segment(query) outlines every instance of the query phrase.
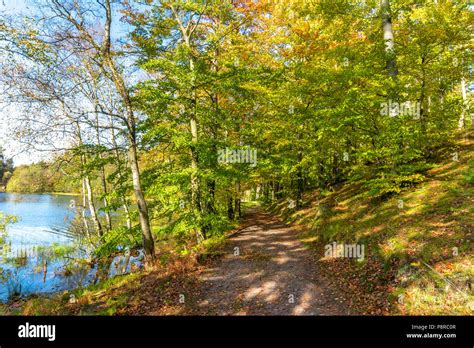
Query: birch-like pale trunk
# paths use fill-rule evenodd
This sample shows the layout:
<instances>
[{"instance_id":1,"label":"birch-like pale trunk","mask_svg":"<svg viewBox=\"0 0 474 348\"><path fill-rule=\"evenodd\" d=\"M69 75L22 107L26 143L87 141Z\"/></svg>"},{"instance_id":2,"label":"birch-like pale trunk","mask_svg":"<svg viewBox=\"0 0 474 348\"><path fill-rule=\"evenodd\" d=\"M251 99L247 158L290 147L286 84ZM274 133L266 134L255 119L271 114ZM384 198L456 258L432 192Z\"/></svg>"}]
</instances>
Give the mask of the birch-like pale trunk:
<instances>
[{"instance_id":1,"label":"birch-like pale trunk","mask_svg":"<svg viewBox=\"0 0 474 348\"><path fill-rule=\"evenodd\" d=\"M86 189L88 201L89 210L97 232L98 232L99 236L102 236L103 234L102 226L97 213L94 200L90 178L87 174L84 178L85 182Z\"/></svg>"},{"instance_id":2,"label":"birch-like pale trunk","mask_svg":"<svg viewBox=\"0 0 474 348\"><path fill-rule=\"evenodd\" d=\"M93 194L89 175L86 173L81 173L82 175L84 188L87 195L87 201L91 218L95 226L97 232L99 236L103 235L102 227L96 211ZM77 134L76 135L79 146L83 146L83 142L80 128L79 123L75 120ZM80 159L81 157L81 171L85 167L86 161L85 155L81 153Z\"/></svg>"},{"instance_id":3,"label":"birch-like pale trunk","mask_svg":"<svg viewBox=\"0 0 474 348\"><path fill-rule=\"evenodd\" d=\"M99 171L100 175L100 179L104 196L103 198L103 202L105 210L104 212L106 220L106 227L108 231L112 230L112 222L109 210L109 203L107 197L108 191L107 187L107 183L105 171L105 166L101 163ZM96 121L95 127L96 131L96 141L100 149L101 144L100 135L99 114L98 110L99 102L96 96L94 98L94 105ZM103 157L100 152L98 156L101 160ZM94 84L94 88L97 88L95 82Z\"/></svg>"},{"instance_id":4,"label":"birch-like pale trunk","mask_svg":"<svg viewBox=\"0 0 474 348\"><path fill-rule=\"evenodd\" d=\"M397 76L398 72L396 64L396 59L394 43L394 37L392 25L392 16L390 4L390 0L381 0L382 25L383 33L383 37L385 44L385 48L387 64L387 68L389 76L393 78Z\"/></svg>"},{"instance_id":5,"label":"birch-like pale trunk","mask_svg":"<svg viewBox=\"0 0 474 348\"><path fill-rule=\"evenodd\" d=\"M112 56L111 47L111 40L110 35L112 19L110 0L105 0L104 5L106 15L104 31L104 37L103 44L101 48L104 64L111 74L112 80L122 100L127 120L127 133L128 149L127 153L132 177L132 183L139 214L140 226L141 224L143 246L145 255L146 263L152 262L155 256L154 243L150 225L148 207L143 192L141 183L139 166L138 161L138 154L136 138L136 128L135 117L129 93L126 87L123 75L119 71Z\"/></svg>"},{"instance_id":6,"label":"birch-like pale trunk","mask_svg":"<svg viewBox=\"0 0 474 348\"><path fill-rule=\"evenodd\" d=\"M81 208L81 214L83 221L84 226L88 240L91 241L90 230L89 223L87 219L86 212L87 199L86 194L85 181L83 177L81 180L82 183L81 192L82 203Z\"/></svg>"},{"instance_id":7,"label":"birch-like pale trunk","mask_svg":"<svg viewBox=\"0 0 474 348\"><path fill-rule=\"evenodd\" d=\"M189 62L190 72L192 76L191 85L191 97L192 105L190 115L190 129L192 141L192 145L190 149L191 159L191 166L192 170L191 175L191 198L192 206L195 211L200 212L201 208L200 199L200 186L198 174L198 156L196 147L198 142L198 131L196 111L197 105L195 82L194 76L195 72L195 65L194 58L191 57ZM189 37L184 40L187 44L189 49L191 49L189 41Z\"/></svg>"}]
</instances>

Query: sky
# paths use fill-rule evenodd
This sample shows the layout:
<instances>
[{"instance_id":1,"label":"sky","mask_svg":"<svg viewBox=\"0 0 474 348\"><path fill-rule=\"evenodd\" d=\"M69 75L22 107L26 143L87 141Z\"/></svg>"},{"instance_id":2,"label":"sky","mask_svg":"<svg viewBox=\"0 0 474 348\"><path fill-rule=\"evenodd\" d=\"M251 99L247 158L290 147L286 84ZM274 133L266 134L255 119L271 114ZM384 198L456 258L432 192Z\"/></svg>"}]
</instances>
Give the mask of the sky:
<instances>
[{"instance_id":1,"label":"sky","mask_svg":"<svg viewBox=\"0 0 474 348\"><path fill-rule=\"evenodd\" d=\"M21 145L11 138L10 134L9 126L15 122L15 117L18 118L18 112L13 106L0 103L0 145L5 151L6 158L13 158L15 166L32 163L48 159L52 154L45 152L24 152ZM38 0L0 0L0 13L11 15L34 15L35 11L35 7L34 2ZM124 24L116 20L111 32L117 36L122 36L128 31Z\"/></svg>"},{"instance_id":2,"label":"sky","mask_svg":"<svg viewBox=\"0 0 474 348\"><path fill-rule=\"evenodd\" d=\"M15 117L16 111L11 107L7 105L2 105L0 102L0 146L6 150L6 158L13 157L15 165L30 163L34 162L34 157L39 158L33 154L19 153L19 144L10 139L8 126ZM13 14L17 14L19 15L27 13L30 9L26 0L0 0L0 13Z\"/></svg>"}]
</instances>

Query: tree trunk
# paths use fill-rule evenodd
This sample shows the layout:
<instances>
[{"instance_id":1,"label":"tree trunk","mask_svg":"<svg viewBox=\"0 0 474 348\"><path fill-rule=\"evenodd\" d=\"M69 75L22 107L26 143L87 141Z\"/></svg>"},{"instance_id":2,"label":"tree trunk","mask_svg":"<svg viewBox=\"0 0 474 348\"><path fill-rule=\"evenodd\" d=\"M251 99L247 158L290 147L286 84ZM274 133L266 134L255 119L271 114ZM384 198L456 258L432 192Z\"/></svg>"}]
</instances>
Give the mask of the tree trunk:
<instances>
[{"instance_id":1,"label":"tree trunk","mask_svg":"<svg viewBox=\"0 0 474 348\"><path fill-rule=\"evenodd\" d=\"M139 214L139 218L142 232L142 238L146 263L151 263L155 257L154 243L151 231L147 204L142 190L138 160L136 137L136 129L135 118L129 93L126 87L123 76L119 72L112 57L111 48L110 29L111 31L112 14L110 0L105 0L106 22L104 30L104 37L102 51L105 66L109 68L113 81L120 96L126 113L128 133L127 135L128 147L128 158L132 177L132 181L134 192Z\"/></svg>"},{"instance_id":2,"label":"tree trunk","mask_svg":"<svg viewBox=\"0 0 474 348\"><path fill-rule=\"evenodd\" d=\"M81 193L82 199L81 214L83 221L86 233L87 239L91 242L90 230L88 220L87 222L86 209L87 200L86 195L85 180L86 179L82 178L82 186Z\"/></svg>"},{"instance_id":3,"label":"tree trunk","mask_svg":"<svg viewBox=\"0 0 474 348\"><path fill-rule=\"evenodd\" d=\"M465 125L465 116L468 109L467 104L467 103L466 82L464 76L461 81L461 91L463 103L462 108L462 112L458 123L458 127L459 129L463 129Z\"/></svg>"},{"instance_id":4,"label":"tree trunk","mask_svg":"<svg viewBox=\"0 0 474 348\"><path fill-rule=\"evenodd\" d=\"M97 234L101 236L103 235L102 228L101 224L96 212L95 207L90 179L89 175L83 172L84 168L86 164L86 158L84 154L80 154L81 166L81 174L83 181L83 189L87 195L88 204L90 213L96 229ZM81 130L79 123L75 121L77 131L76 135L80 147L83 145ZM84 206L85 208L85 201Z\"/></svg>"},{"instance_id":5,"label":"tree trunk","mask_svg":"<svg viewBox=\"0 0 474 348\"><path fill-rule=\"evenodd\" d=\"M241 202L240 193L241 195L240 189L241 191L240 184L240 180L237 180L236 185L236 189L235 208L235 216L238 220L239 219L242 217L241 210Z\"/></svg>"},{"instance_id":6,"label":"tree trunk","mask_svg":"<svg viewBox=\"0 0 474 348\"><path fill-rule=\"evenodd\" d=\"M297 200L296 205L298 209L302 207L303 203L303 199L304 183L303 175L301 166L298 166L297 175Z\"/></svg>"},{"instance_id":7,"label":"tree trunk","mask_svg":"<svg viewBox=\"0 0 474 348\"><path fill-rule=\"evenodd\" d=\"M216 213L215 204L215 192L216 184L215 180L210 180L207 182L208 192L207 209L207 213L212 214Z\"/></svg>"},{"instance_id":8,"label":"tree trunk","mask_svg":"<svg viewBox=\"0 0 474 348\"><path fill-rule=\"evenodd\" d=\"M336 184L338 180L339 166L339 162L338 155L335 151L333 154L333 158L331 172L332 180L331 178L332 184Z\"/></svg>"},{"instance_id":9,"label":"tree trunk","mask_svg":"<svg viewBox=\"0 0 474 348\"><path fill-rule=\"evenodd\" d=\"M132 228L131 217L129 208L127 204L128 203L124 203L123 205L126 215L126 225L129 230Z\"/></svg>"},{"instance_id":10,"label":"tree trunk","mask_svg":"<svg viewBox=\"0 0 474 348\"><path fill-rule=\"evenodd\" d=\"M106 227L109 232L112 228L112 223L110 213L108 209L109 207L109 203L107 197L108 192L107 188L107 184L105 172L105 167L102 163L100 166L100 178L103 192L104 196L103 201L105 212L106 221L107 227ZM97 109L98 105L98 101L96 98L95 103L96 128L96 136L97 144L100 150L101 143L100 139L99 122L99 115ZM102 155L100 152L98 156L102 160Z\"/></svg>"},{"instance_id":11,"label":"tree trunk","mask_svg":"<svg viewBox=\"0 0 474 348\"><path fill-rule=\"evenodd\" d=\"M192 107L190 118L190 129L192 141L192 144L190 148L191 156L191 198L192 208L194 212L199 214L201 212L200 195L200 186L198 172L198 155L196 146L198 142L198 130L196 116L196 110L197 104L196 93L194 83L194 76L192 79L191 93ZM190 68L191 74L194 74L195 68L194 61L191 57L190 62Z\"/></svg>"},{"instance_id":12,"label":"tree trunk","mask_svg":"<svg viewBox=\"0 0 474 348\"><path fill-rule=\"evenodd\" d=\"M47 273L47 269L48 263L46 259L44 259L43 262L43 283L47 282L46 281Z\"/></svg>"},{"instance_id":13,"label":"tree trunk","mask_svg":"<svg viewBox=\"0 0 474 348\"><path fill-rule=\"evenodd\" d=\"M426 85L426 73L425 64L426 60L424 56L423 55L421 61L422 75L421 88L419 104L420 102L420 114L421 132L424 137L422 146L424 147L426 145L425 142L427 130L426 123L425 101L426 97L425 95Z\"/></svg>"},{"instance_id":14,"label":"tree trunk","mask_svg":"<svg viewBox=\"0 0 474 348\"><path fill-rule=\"evenodd\" d=\"M202 211L200 190L199 169L199 162L197 146L198 140L197 106L196 86L195 75L195 62L192 53L191 37L193 30L189 30L188 26L185 27L178 13L174 7L174 5L170 5L170 8L174 15L174 17L178 24L181 32L182 37L189 52L189 72L191 76L190 90L191 92L191 110L189 118L190 126L190 130L192 142L190 147L191 163L191 176L190 180L191 190L191 208L195 215L200 215ZM202 235L200 226L197 226L196 232L198 240L202 239Z\"/></svg>"},{"instance_id":15,"label":"tree trunk","mask_svg":"<svg viewBox=\"0 0 474 348\"><path fill-rule=\"evenodd\" d=\"M145 256L150 262L154 260L155 253L154 248L154 243L150 227L148 209L143 193L141 186L140 177L137 154L136 149L136 144L130 140L129 151L128 151L131 170L132 172L132 182L139 213L140 224L142 229L142 237L143 245L145 252Z\"/></svg>"},{"instance_id":16,"label":"tree trunk","mask_svg":"<svg viewBox=\"0 0 474 348\"><path fill-rule=\"evenodd\" d=\"M302 201L303 199L304 184L302 164L303 156L303 151L300 146L298 146L297 159L297 196L296 205L297 209L301 208L303 203ZM299 131L298 136L298 143L301 144L301 141L303 137L303 133Z\"/></svg>"},{"instance_id":17,"label":"tree trunk","mask_svg":"<svg viewBox=\"0 0 474 348\"><path fill-rule=\"evenodd\" d=\"M114 64L109 57L107 61L114 77L114 82L122 97L127 116L128 136L127 134L128 146L128 151L127 151L130 168L132 176L132 183L139 214L139 218L142 232L142 238L146 261L153 261L155 253L154 248L154 243L150 227L148 209L141 186L136 139L136 128L134 115L130 99L123 80L118 73Z\"/></svg>"},{"instance_id":18,"label":"tree trunk","mask_svg":"<svg viewBox=\"0 0 474 348\"><path fill-rule=\"evenodd\" d=\"M385 42L385 50L386 54L387 68L389 76L393 78L397 76L398 72L396 64L396 59L394 47L394 37L392 25L392 15L389 0L381 0L382 25L384 42Z\"/></svg>"},{"instance_id":19,"label":"tree trunk","mask_svg":"<svg viewBox=\"0 0 474 348\"><path fill-rule=\"evenodd\" d=\"M109 204L108 200L106 196L108 194L106 180L104 167L102 167L100 171L101 179L103 190L104 197L103 200L104 208L104 212L106 220L107 228L108 231L112 230L112 222L109 210L108 211L109 205Z\"/></svg>"},{"instance_id":20,"label":"tree trunk","mask_svg":"<svg viewBox=\"0 0 474 348\"><path fill-rule=\"evenodd\" d=\"M123 182L122 168L121 161L122 161L119 150L114 129L114 122L112 116L109 116L109 120L111 132L111 139L114 150L115 155L117 162L118 177L119 179L121 189L125 189L122 184ZM126 190L124 192L121 196L122 202L126 216L126 225L129 230L131 229L132 225L130 212L127 200L125 196Z\"/></svg>"},{"instance_id":21,"label":"tree trunk","mask_svg":"<svg viewBox=\"0 0 474 348\"><path fill-rule=\"evenodd\" d=\"M228 217L231 221L232 220L234 219L234 211L233 204L234 204L233 200L232 195L229 195L228 200L228 210L227 208Z\"/></svg>"},{"instance_id":22,"label":"tree trunk","mask_svg":"<svg viewBox=\"0 0 474 348\"><path fill-rule=\"evenodd\" d=\"M211 152L215 154L218 152L216 144L218 136L220 108L219 103L219 94L216 92L211 98L211 102L213 103L215 115L214 116L215 119L212 123L212 128L210 131L212 135L213 141L212 148ZM215 197L216 183L215 179L212 179L207 182L208 193L207 206L207 214L216 214L215 203ZM213 62L214 71L216 75L219 73L219 66L218 61L219 51L217 48L214 52L215 56ZM218 165L216 160L212 160L212 164L216 169Z\"/></svg>"},{"instance_id":23,"label":"tree trunk","mask_svg":"<svg viewBox=\"0 0 474 348\"><path fill-rule=\"evenodd\" d=\"M89 176L87 174L84 178L87 194L89 209L91 216L92 219L96 228L97 233L101 236L103 235L103 232L101 224L96 211L95 206L92 189Z\"/></svg>"}]
</instances>

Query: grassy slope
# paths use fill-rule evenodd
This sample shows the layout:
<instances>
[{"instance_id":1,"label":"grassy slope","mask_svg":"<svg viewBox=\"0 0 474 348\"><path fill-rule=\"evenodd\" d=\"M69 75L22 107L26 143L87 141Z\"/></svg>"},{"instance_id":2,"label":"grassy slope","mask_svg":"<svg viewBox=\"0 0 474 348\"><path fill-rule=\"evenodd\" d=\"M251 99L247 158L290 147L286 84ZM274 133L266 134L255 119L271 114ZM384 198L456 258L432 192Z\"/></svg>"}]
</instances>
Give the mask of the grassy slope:
<instances>
[{"instance_id":1,"label":"grassy slope","mask_svg":"<svg viewBox=\"0 0 474 348\"><path fill-rule=\"evenodd\" d=\"M471 285L474 280L473 255L474 208L474 136L472 132L458 143L459 162L449 158L425 173L427 180L388 199L382 200L371 199L361 182L344 184L331 193L322 196L317 194L307 197L308 203L305 208L297 212L288 210L286 200L274 205L270 208L300 229L302 240L317 253L330 280L344 292L356 311L368 314L406 314L411 315L470 314L474 312L474 293ZM324 246L334 241L341 243L359 243L365 245L365 260L361 262L347 259L324 258ZM403 200L403 208L398 207Z\"/></svg>"}]
</instances>

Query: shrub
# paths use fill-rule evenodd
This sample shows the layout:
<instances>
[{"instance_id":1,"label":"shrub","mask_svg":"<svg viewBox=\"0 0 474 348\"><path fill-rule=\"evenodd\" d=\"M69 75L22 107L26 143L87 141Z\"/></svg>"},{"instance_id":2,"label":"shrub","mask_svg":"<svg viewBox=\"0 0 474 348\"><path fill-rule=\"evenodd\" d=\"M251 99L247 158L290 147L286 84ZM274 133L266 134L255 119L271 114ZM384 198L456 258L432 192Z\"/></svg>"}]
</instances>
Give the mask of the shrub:
<instances>
[{"instance_id":1,"label":"shrub","mask_svg":"<svg viewBox=\"0 0 474 348\"><path fill-rule=\"evenodd\" d=\"M376 178L368 181L363 186L368 189L368 195L377 198L385 198L391 196L391 195L400 193L403 189L415 186L425 180L425 176L421 174L417 173L418 174L402 175L391 175L383 177Z\"/></svg>"}]
</instances>

